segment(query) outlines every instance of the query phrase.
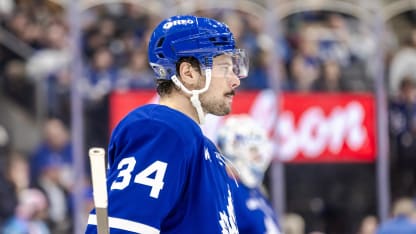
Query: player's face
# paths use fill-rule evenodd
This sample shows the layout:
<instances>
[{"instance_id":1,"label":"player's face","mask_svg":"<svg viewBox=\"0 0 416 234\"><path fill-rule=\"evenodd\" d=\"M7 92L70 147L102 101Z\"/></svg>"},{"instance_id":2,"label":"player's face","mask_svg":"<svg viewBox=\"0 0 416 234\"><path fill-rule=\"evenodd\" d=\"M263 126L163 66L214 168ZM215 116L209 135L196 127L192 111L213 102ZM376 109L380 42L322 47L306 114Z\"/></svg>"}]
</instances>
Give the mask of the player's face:
<instances>
[{"instance_id":1,"label":"player's face","mask_svg":"<svg viewBox=\"0 0 416 234\"><path fill-rule=\"evenodd\" d=\"M230 113L231 109L232 102L235 92L234 90L240 85L240 81L236 74L233 71L233 65L232 56L224 54L216 57L213 60L212 74L211 79L211 83L209 89L205 93L201 94L200 99L202 107L206 113L208 113L220 116L226 115ZM203 87L202 83L200 87Z\"/></svg>"}]
</instances>

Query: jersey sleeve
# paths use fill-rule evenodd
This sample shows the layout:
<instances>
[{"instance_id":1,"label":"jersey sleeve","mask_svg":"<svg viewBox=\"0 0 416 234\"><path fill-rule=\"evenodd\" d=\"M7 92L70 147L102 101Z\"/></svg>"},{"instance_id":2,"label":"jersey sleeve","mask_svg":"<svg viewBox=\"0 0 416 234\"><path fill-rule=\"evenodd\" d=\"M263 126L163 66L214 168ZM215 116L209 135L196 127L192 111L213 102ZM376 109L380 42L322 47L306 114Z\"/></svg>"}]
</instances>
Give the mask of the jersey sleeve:
<instances>
[{"instance_id":1,"label":"jersey sleeve","mask_svg":"<svg viewBox=\"0 0 416 234\"><path fill-rule=\"evenodd\" d=\"M113 228L110 233L125 233L129 231L139 233L158 233L165 218L171 215L172 208L176 205L179 198L183 195L187 180L191 156L195 154L192 142L187 142L185 135L163 122L143 120L131 124L127 127L119 129L117 133L112 136L109 147L109 165L107 186L109 193L108 201L109 225Z\"/></svg>"}]
</instances>

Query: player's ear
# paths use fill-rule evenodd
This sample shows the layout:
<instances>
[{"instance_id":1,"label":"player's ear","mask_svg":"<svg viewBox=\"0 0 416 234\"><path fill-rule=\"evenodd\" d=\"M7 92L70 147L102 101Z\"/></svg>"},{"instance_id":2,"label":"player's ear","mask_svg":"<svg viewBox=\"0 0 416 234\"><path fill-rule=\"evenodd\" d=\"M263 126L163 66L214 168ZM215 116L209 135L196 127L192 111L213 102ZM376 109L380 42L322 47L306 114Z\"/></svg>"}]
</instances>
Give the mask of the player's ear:
<instances>
[{"instance_id":1,"label":"player's ear","mask_svg":"<svg viewBox=\"0 0 416 234\"><path fill-rule=\"evenodd\" d=\"M198 79L201 75L198 70L193 67L191 63L187 62L182 62L179 66L179 75L181 79L184 84L185 85L189 84L190 85L196 84Z\"/></svg>"}]
</instances>

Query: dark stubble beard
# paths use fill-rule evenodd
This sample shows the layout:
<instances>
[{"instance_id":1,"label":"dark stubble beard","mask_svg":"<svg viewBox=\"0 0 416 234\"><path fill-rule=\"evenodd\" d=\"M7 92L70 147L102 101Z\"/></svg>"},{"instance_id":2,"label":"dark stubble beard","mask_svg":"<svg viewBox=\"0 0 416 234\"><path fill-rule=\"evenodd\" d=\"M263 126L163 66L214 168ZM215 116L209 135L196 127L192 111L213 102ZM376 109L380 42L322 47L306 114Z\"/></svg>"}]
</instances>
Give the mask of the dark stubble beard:
<instances>
[{"instance_id":1,"label":"dark stubble beard","mask_svg":"<svg viewBox=\"0 0 416 234\"><path fill-rule=\"evenodd\" d=\"M234 91L230 91L232 92L225 93L221 96L218 96L208 97L206 92L199 95L199 97L203 111L206 113L211 114L218 116L223 116L229 114L231 111L231 106L228 105L225 100L226 99L226 95L234 95L235 93ZM199 79L198 83L197 84L198 89L202 89L204 87L205 83L205 76L204 79Z\"/></svg>"},{"instance_id":2,"label":"dark stubble beard","mask_svg":"<svg viewBox=\"0 0 416 234\"><path fill-rule=\"evenodd\" d=\"M223 116L229 114L231 111L231 107L226 101L226 95L234 95L234 91L228 92L221 96L209 97L206 96L205 93L201 94L200 97L201 105L204 111L207 113L219 116Z\"/></svg>"}]
</instances>

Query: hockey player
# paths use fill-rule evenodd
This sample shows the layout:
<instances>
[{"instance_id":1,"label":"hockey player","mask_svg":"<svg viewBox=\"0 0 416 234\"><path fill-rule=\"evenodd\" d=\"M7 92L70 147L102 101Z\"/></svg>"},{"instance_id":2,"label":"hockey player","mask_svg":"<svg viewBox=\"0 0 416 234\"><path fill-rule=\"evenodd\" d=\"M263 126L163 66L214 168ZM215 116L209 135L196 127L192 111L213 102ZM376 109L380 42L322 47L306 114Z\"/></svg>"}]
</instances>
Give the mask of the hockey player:
<instances>
[{"instance_id":1,"label":"hockey player","mask_svg":"<svg viewBox=\"0 0 416 234\"><path fill-rule=\"evenodd\" d=\"M200 126L207 113L222 116L230 112L235 89L240 85L240 78L247 77L248 65L244 50L235 49L235 42L232 34L226 25L213 19L193 16L174 16L163 21L156 27L149 41L148 55L150 64L156 74L157 90L160 97L160 104L151 104L140 107L129 113L118 125L112 133L108 149L108 158L109 168L107 173L109 229L111 233L141 233L145 234L158 233L203 234L238 233L229 182L221 155L214 144L202 133ZM97 233L95 210L89 216L86 233Z\"/></svg>"},{"instance_id":2,"label":"hockey player","mask_svg":"<svg viewBox=\"0 0 416 234\"><path fill-rule=\"evenodd\" d=\"M270 164L272 157L272 146L265 129L261 127L248 115L234 115L227 118L224 124L219 128L217 143L222 152L229 161L227 169L231 180L235 182L232 187L235 210L238 228L240 234L277 234L281 233L278 225L277 216L263 192L262 185L264 174Z\"/></svg>"}]
</instances>

